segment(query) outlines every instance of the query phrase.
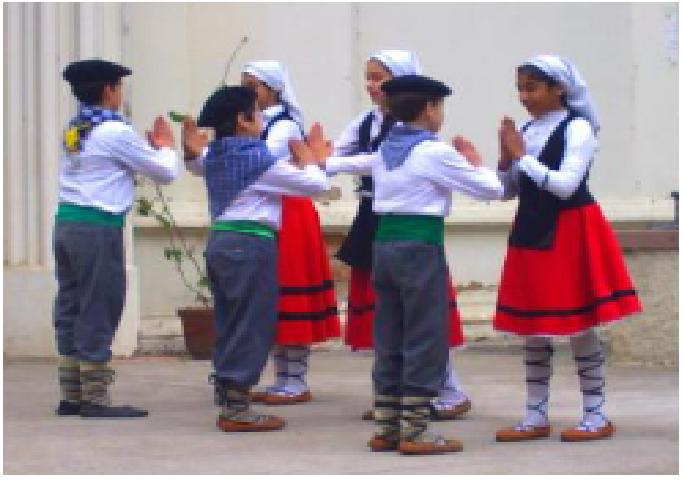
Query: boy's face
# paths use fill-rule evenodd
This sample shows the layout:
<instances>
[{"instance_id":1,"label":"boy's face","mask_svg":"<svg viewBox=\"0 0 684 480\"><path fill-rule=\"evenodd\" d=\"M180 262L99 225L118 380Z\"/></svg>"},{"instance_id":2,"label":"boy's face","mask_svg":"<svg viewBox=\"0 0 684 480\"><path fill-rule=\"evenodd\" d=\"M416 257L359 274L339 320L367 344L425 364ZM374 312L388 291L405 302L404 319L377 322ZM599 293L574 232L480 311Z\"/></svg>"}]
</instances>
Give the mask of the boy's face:
<instances>
[{"instance_id":1,"label":"boy's face","mask_svg":"<svg viewBox=\"0 0 684 480\"><path fill-rule=\"evenodd\" d=\"M277 93L256 77L247 73L241 73L241 85L247 87L252 88L257 93L257 102L259 110L263 110L278 103L278 97Z\"/></svg>"},{"instance_id":2,"label":"boy's face","mask_svg":"<svg viewBox=\"0 0 684 480\"><path fill-rule=\"evenodd\" d=\"M520 102L533 117L538 117L548 112L557 110L563 107L562 98L563 90L561 86L553 85L520 71L517 75L517 80L516 84Z\"/></svg>"},{"instance_id":3,"label":"boy's face","mask_svg":"<svg viewBox=\"0 0 684 480\"><path fill-rule=\"evenodd\" d=\"M257 102L256 100L254 106L251 116L251 119L243 113L238 113L236 125L236 134L239 136L244 136L259 137L263 129L263 118Z\"/></svg>"},{"instance_id":4,"label":"boy's face","mask_svg":"<svg viewBox=\"0 0 684 480\"><path fill-rule=\"evenodd\" d=\"M373 60L368 60L366 63L366 70L365 74L366 82L366 89L373 103L379 106L384 106L385 100L385 96L380 87L385 81L389 80L393 77L391 73L384 68L381 64Z\"/></svg>"},{"instance_id":5,"label":"boy's face","mask_svg":"<svg viewBox=\"0 0 684 480\"><path fill-rule=\"evenodd\" d=\"M440 130L444 120L444 113L443 109L444 99L438 99L427 103L425 109L423 113L429 131L436 133Z\"/></svg>"},{"instance_id":6,"label":"boy's face","mask_svg":"<svg viewBox=\"0 0 684 480\"><path fill-rule=\"evenodd\" d=\"M104 86L102 98L103 98L102 104L107 108L115 111L120 109L122 105L123 99L123 86L122 81L120 78L115 85L111 85L107 84Z\"/></svg>"}]
</instances>

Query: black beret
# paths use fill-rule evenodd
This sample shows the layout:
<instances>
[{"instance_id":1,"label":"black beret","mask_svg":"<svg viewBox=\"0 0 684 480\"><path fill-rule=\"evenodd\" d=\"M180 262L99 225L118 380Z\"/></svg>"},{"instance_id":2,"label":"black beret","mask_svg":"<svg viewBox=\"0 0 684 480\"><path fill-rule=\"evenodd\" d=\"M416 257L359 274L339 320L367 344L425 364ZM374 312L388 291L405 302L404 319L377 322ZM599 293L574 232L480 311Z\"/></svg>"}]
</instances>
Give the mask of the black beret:
<instances>
[{"instance_id":1,"label":"black beret","mask_svg":"<svg viewBox=\"0 0 684 480\"><path fill-rule=\"evenodd\" d=\"M389 95L401 93L421 93L441 97L445 97L451 94L451 89L443 83L437 80L421 75L403 75L391 79L380 85L383 92Z\"/></svg>"},{"instance_id":2,"label":"black beret","mask_svg":"<svg viewBox=\"0 0 684 480\"><path fill-rule=\"evenodd\" d=\"M256 100L256 92L253 88L244 86L222 86L212 93L206 101L197 119L197 126L215 128L233 119L238 112L245 112L253 108Z\"/></svg>"},{"instance_id":3,"label":"black beret","mask_svg":"<svg viewBox=\"0 0 684 480\"><path fill-rule=\"evenodd\" d=\"M121 78L129 75L133 72L128 68L115 63L100 59L91 59L73 62L66 67L63 72L63 78L73 86L75 85L95 83L116 82Z\"/></svg>"}]
</instances>

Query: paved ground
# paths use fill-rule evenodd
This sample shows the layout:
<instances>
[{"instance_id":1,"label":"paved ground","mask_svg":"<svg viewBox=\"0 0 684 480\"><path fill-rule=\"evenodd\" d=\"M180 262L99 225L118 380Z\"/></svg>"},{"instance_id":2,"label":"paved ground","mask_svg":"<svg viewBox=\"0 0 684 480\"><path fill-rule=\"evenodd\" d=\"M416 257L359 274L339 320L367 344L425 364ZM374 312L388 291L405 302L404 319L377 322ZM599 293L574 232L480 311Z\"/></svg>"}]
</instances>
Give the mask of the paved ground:
<instances>
[{"instance_id":1,"label":"paved ground","mask_svg":"<svg viewBox=\"0 0 684 480\"><path fill-rule=\"evenodd\" d=\"M51 414L57 399L55 368L51 363L4 361L4 474L479 474L678 474L678 371L609 365L607 411L619 430L615 439L583 444L563 444L558 439L558 431L577 422L580 410L579 384L566 351L555 356L550 412L555 431L552 439L519 444L498 444L493 441L494 429L516 422L524 401L521 360L517 354L468 351L456 353L456 363L475 407L465 420L437 424L438 431L464 440L464 452L436 457L404 457L394 453L372 453L364 446L374 427L358 418L370 402L370 357L338 350L314 352L310 382L315 397L313 403L286 407L261 407L287 417L290 425L282 432L242 434L225 434L215 430L211 387L205 382L210 363L173 358L140 358L115 362L119 382L115 386L115 402L146 406L152 415L144 420L82 420L78 418L59 418Z\"/></svg>"}]
</instances>

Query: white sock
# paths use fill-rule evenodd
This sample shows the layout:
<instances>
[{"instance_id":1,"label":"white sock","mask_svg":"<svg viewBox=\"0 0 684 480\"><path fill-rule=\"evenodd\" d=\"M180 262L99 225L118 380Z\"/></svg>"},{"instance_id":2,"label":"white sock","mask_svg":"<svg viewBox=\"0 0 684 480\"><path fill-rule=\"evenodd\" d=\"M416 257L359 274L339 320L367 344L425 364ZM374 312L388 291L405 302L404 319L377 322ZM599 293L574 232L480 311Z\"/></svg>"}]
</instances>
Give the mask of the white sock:
<instances>
[{"instance_id":1,"label":"white sock","mask_svg":"<svg viewBox=\"0 0 684 480\"><path fill-rule=\"evenodd\" d=\"M438 396L431 401L434 407L443 409L453 407L461 404L468 400L467 395L462 391L459 378L450 358L449 358L446 365L445 377Z\"/></svg>"},{"instance_id":2,"label":"white sock","mask_svg":"<svg viewBox=\"0 0 684 480\"><path fill-rule=\"evenodd\" d=\"M274 352L276 383L276 387L270 390L279 390L295 394L299 394L308 390L308 386L306 382L306 375L308 371L308 360L310 353L310 348L307 346L277 346Z\"/></svg>"},{"instance_id":3,"label":"white sock","mask_svg":"<svg viewBox=\"0 0 684 480\"><path fill-rule=\"evenodd\" d=\"M553 353L553 347L550 339L542 337L527 337L524 346L525 353L524 358L526 369L527 401L525 417L521 424L527 426L545 426L549 424L548 416L549 384L552 372L551 360Z\"/></svg>"},{"instance_id":4,"label":"white sock","mask_svg":"<svg viewBox=\"0 0 684 480\"><path fill-rule=\"evenodd\" d=\"M583 399L583 419L579 427L603 427L607 421L603 413L605 378L604 359L602 344L596 332L592 329L581 335L571 338L571 344L577 367Z\"/></svg>"}]
</instances>

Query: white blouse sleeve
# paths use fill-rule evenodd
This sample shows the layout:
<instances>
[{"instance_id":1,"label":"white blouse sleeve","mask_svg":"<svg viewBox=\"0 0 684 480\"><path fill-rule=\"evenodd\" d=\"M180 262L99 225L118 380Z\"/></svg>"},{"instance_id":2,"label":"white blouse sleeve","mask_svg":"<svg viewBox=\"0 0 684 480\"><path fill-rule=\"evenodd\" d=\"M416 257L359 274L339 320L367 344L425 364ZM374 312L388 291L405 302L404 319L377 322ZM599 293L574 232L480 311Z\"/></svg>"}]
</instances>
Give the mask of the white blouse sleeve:
<instances>
[{"instance_id":1,"label":"white blouse sleeve","mask_svg":"<svg viewBox=\"0 0 684 480\"><path fill-rule=\"evenodd\" d=\"M594 135L590 124L585 119L575 119L568 126L566 133L566 145L564 155L558 170L550 170L531 155L524 155L518 163L519 169L530 177L538 187L546 190L562 199L567 199L577 190L589 167L598 146L598 141Z\"/></svg>"},{"instance_id":2,"label":"white blouse sleeve","mask_svg":"<svg viewBox=\"0 0 684 480\"><path fill-rule=\"evenodd\" d=\"M271 127L266 141L267 147L271 154L278 158L290 156L288 141L293 138L301 140L303 137L298 125L294 122L290 120L285 119L276 122Z\"/></svg>"},{"instance_id":3,"label":"white blouse sleeve","mask_svg":"<svg viewBox=\"0 0 684 480\"><path fill-rule=\"evenodd\" d=\"M208 152L208 146L203 149L202 154L194 159L185 162L186 169L195 175L199 176L203 176L205 171L205 159Z\"/></svg>"},{"instance_id":4,"label":"white blouse sleeve","mask_svg":"<svg viewBox=\"0 0 684 480\"><path fill-rule=\"evenodd\" d=\"M338 157L332 156L326 159L325 171L329 176L333 176L339 173L344 173L356 175L371 175L374 162L378 159L378 153L372 153L370 154L362 154Z\"/></svg>"},{"instance_id":5,"label":"white blouse sleeve","mask_svg":"<svg viewBox=\"0 0 684 480\"><path fill-rule=\"evenodd\" d=\"M364 112L348 124L334 143L333 155L337 157L351 155L357 152L359 147L358 142L359 130L360 126L364 119L368 114L368 112Z\"/></svg>"}]
</instances>

